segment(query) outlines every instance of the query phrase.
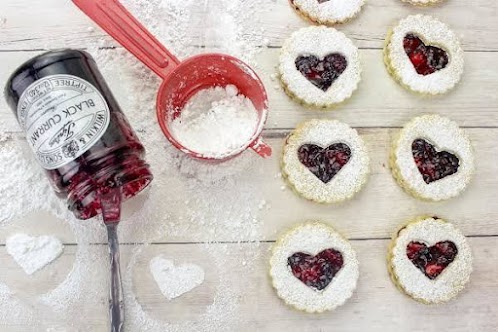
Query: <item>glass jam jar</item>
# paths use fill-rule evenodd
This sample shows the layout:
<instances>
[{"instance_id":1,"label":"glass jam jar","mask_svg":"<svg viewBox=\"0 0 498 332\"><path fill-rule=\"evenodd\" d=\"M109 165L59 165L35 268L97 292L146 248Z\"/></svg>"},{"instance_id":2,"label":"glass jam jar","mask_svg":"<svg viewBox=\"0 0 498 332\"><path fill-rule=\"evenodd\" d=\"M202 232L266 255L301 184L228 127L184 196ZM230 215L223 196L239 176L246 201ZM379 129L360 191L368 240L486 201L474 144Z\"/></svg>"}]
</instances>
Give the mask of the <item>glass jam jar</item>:
<instances>
[{"instance_id":1,"label":"glass jam jar","mask_svg":"<svg viewBox=\"0 0 498 332\"><path fill-rule=\"evenodd\" d=\"M68 207L78 219L87 219L101 213L99 193L107 188L120 187L123 200L132 197L145 188L153 179L149 166L144 160L145 150L127 120L98 69L94 59L84 51L65 49L45 53L35 57L21 65L10 77L5 88L5 96L25 133L28 143L32 149L38 162L44 169L55 191L59 197L67 198Z\"/></svg>"}]
</instances>

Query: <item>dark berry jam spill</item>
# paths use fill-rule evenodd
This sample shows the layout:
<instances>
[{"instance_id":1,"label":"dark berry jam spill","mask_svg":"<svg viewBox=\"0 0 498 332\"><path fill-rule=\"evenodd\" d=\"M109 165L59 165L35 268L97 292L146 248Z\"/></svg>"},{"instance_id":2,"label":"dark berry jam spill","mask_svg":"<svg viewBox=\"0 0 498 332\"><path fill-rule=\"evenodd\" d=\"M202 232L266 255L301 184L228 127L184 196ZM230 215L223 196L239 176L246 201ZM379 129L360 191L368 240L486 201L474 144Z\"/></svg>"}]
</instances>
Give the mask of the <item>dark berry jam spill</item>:
<instances>
[{"instance_id":1,"label":"dark berry jam spill","mask_svg":"<svg viewBox=\"0 0 498 332\"><path fill-rule=\"evenodd\" d=\"M345 143L337 143L329 146L330 147L325 148L312 144L303 144L298 150L298 157L299 161L324 183L330 182L337 173L342 169L344 165L348 163L351 157L351 150Z\"/></svg>"},{"instance_id":2,"label":"dark berry jam spill","mask_svg":"<svg viewBox=\"0 0 498 332\"><path fill-rule=\"evenodd\" d=\"M423 75L428 75L445 68L448 64L449 60L448 55L443 49L433 46L427 46L420 38L413 34L407 34L404 39L403 42L404 49L418 74Z\"/></svg>"},{"instance_id":3,"label":"dark berry jam spill","mask_svg":"<svg viewBox=\"0 0 498 332\"><path fill-rule=\"evenodd\" d=\"M459 167L459 159L453 154L446 151L438 152L432 144L422 139L416 139L412 144L412 154L418 169L422 175L424 181L428 184L446 177L457 172Z\"/></svg>"},{"instance_id":4,"label":"dark berry jam spill","mask_svg":"<svg viewBox=\"0 0 498 332\"><path fill-rule=\"evenodd\" d=\"M299 56L295 61L296 69L314 85L323 91L327 91L333 83L345 70L347 66L347 59L342 55L337 53L333 53L326 56L321 60L317 57L313 55L304 56L304 55Z\"/></svg>"},{"instance_id":5,"label":"dark berry jam spill","mask_svg":"<svg viewBox=\"0 0 498 332\"><path fill-rule=\"evenodd\" d=\"M294 254L288 258L288 264L292 271L293 275L309 287L314 289L320 291L326 288L343 265L343 257L341 253L334 249L330 248L324 250L315 256L314 256L300 252Z\"/></svg>"},{"instance_id":6,"label":"dark berry jam spill","mask_svg":"<svg viewBox=\"0 0 498 332\"><path fill-rule=\"evenodd\" d=\"M406 249L407 256L417 268L425 274L429 279L433 280L442 273L442 272L449 264L453 262L458 253L458 249L454 243L450 241L439 242L430 247L423 243L411 241L408 245Z\"/></svg>"}]
</instances>

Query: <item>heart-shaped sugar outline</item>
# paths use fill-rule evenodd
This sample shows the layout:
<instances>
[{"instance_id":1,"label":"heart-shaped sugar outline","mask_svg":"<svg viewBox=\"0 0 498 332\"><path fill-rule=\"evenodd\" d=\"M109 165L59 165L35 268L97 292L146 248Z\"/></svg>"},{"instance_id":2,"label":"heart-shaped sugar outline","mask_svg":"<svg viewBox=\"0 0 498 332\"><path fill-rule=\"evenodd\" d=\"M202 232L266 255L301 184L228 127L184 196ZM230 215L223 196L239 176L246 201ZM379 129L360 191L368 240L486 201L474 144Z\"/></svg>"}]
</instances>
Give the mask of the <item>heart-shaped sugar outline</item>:
<instances>
[{"instance_id":1,"label":"heart-shaped sugar outline","mask_svg":"<svg viewBox=\"0 0 498 332\"><path fill-rule=\"evenodd\" d=\"M62 253L64 247L60 240L53 236L44 235L36 237L33 237L26 234L19 233L11 236L6 240L6 249L9 255L22 267L26 274L30 275L43 268L58 258Z\"/></svg>"},{"instance_id":2,"label":"heart-shaped sugar outline","mask_svg":"<svg viewBox=\"0 0 498 332\"><path fill-rule=\"evenodd\" d=\"M324 92L328 90L335 80L344 72L347 67L347 61L345 57L338 53L332 53L327 55L322 59L320 59L314 55L301 55L295 59L295 63L296 69L309 81Z\"/></svg>"},{"instance_id":3,"label":"heart-shaped sugar outline","mask_svg":"<svg viewBox=\"0 0 498 332\"><path fill-rule=\"evenodd\" d=\"M458 253L458 249L454 243L450 241L444 241L438 242L434 245L429 247L424 243L416 241L412 241L407 246L406 251L408 259L421 271L423 272L426 277L432 280L438 277L449 264L453 262Z\"/></svg>"},{"instance_id":4,"label":"heart-shaped sugar outline","mask_svg":"<svg viewBox=\"0 0 498 332\"><path fill-rule=\"evenodd\" d=\"M149 266L152 275L164 296L169 300L176 298L194 289L203 283L205 274L203 269L199 266L194 264L183 264L176 266L172 261L161 256L157 256L150 261Z\"/></svg>"},{"instance_id":5,"label":"heart-shaped sugar outline","mask_svg":"<svg viewBox=\"0 0 498 332\"><path fill-rule=\"evenodd\" d=\"M351 157L351 149L345 143L336 143L324 148L314 144L305 144L299 147L298 152L298 160L306 167L319 179L326 184L331 181L334 177L349 161Z\"/></svg>"},{"instance_id":6,"label":"heart-shaped sugar outline","mask_svg":"<svg viewBox=\"0 0 498 332\"><path fill-rule=\"evenodd\" d=\"M294 276L309 287L315 290L320 291L324 289L328 286L335 276L343 266L344 262L342 254L338 251L332 248L330 248L322 251L315 256L300 252L295 253L288 258L288 264Z\"/></svg>"},{"instance_id":7,"label":"heart-shaped sugar outline","mask_svg":"<svg viewBox=\"0 0 498 332\"><path fill-rule=\"evenodd\" d=\"M446 51L440 48L433 46L428 46L417 36L411 33L406 35L403 41L404 50L418 74L426 76L445 68L448 65L449 61L448 55Z\"/></svg>"},{"instance_id":8,"label":"heart-shaped sugar outline","mask_svg":"<svg viewBox=\"0 0 498 332\"><path fill-rule=\"evenodd\" d=\"M415 139L412 144L412 154L416 165L425 182L428 184L435 181L442 179L457 172L459 167L459 160L457 156L447 151L437 151L433 144L430 143L423 139Z\"/></svg>"}]
</instances>

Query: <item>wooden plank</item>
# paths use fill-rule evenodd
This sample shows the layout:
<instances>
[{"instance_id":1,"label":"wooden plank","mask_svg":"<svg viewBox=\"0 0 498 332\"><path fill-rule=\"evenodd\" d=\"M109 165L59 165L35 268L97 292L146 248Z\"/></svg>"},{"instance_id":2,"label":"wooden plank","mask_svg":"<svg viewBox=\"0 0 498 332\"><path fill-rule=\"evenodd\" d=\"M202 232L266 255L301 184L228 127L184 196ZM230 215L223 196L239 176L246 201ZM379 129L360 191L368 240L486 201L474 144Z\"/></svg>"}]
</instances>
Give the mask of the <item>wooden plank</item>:
<instances>
[{"instance_id":1,"label":"wooden plank","mask_svg":"<svg viewBox=\"0 0 498 332\"><path fill-rule=\"evenodd\" d=\"M462 37L462 45L467 50L498 51L498 41L495 37L498 32L498 21L495 16L498 4L495 0L452 0L435 7L424 9L419 9L396 0L377 0L367 2L359 17L347 24L338 27L353 39L360 48L381 48L388 28L394 25L400 19L410 14L423 13L435 16L447 23ZM93 47L103 38L102 46L116 46L115 42L99 29L91 30L93 23L69 1L53 0L40 1L20 0L4 0L0 8L0 19L6 19L0 26L1 35L0 50L25 50L67 47ZM297 16L290 7L287 0L274 0L274 6L269 6L269 10L260 15L255 15L244 23L249 27L259 27L251 30L247 34L264 34L272 46L280 46L290 32L310 24ZM202 44L205 26L197 23L189 32L193 44ZM203 6L195 6L193 15L198 18ZM160 39L167 43L167 36L158 35ZM134 3L129 0L124 2L130 4ZM129 6L132 11L134 6ZM156 10L161 14L161 9Z\"/></svg>"},{"instance_id":2,"label":"wooden plank","mask_svg":"<svg viewBox=\"0 0 498 332\"><path fill-rule=\"evenodd\" d=\"M347 237L364 239L373 238L387 238L402 223L421 214L438 215L457 224L466 235L498 235L498 205L495 204L498 179L495 175L498 162L498 147L491 138L498 136L498 129L468 129L469 134L474 144L477 164L477 174L467 190L460 196L447 202L437 203L422 202L404 193L393 179L387 166L390 143L398 129L359 129L360 133L367 143L371 158L371 174L367 187L351 201L340 205L321 205L302 199L288 189L282 190L285 181L277 179L284 132L277 133L277 137L268 139L274 150L273 158L266 160L258 160L252 164L256 172L243 172L228 177L240 184L253 183L259 187L261 200L265 199L271 208L259 210L257 217L261 222L260 240L274 240L277 232L297 222L313 219L333 222ZM150 195L155 199L147 208L155 223L175 223L179 226L190 225L193 229L209 231L211 223L201 225L187 215L195 205L186 203L190 198L184 187L171 180L158 177ZM49 215L34 211L27 216L20 218L11 224L14 229L9 232L27 229L36 233L43 232L55 232L68 242L73 243L74 238L69 227L63 227L64 222ZM122 227L121 242L143 241L143 237L136 233L134 226L137 221L127 220L127 226ZM145 195L125 204L125 219L142 207L149 198ZM186 232L173 237L165 233L157 241L199 241L199 237ZM180 183L190 175L171 168L168 172L168 177ZM211 188L210 184L199 182L198 190L208 192ZM213 236L212 240L220 241L234 239L226 237L226 233ZM239 195L240 187L236 186L228 190L234 195ZM101 234L99 239L105 240L104 230L100 229ZM6 232L0 238L0 243L3 243ZM88 231L93 232L98 231L93 227ZM217 204L214 197L212 204ZM257 211L257 205L253 208Z\"/></svg>"},{"instance_id":3,"label":"wooden plank","mask_svg":"<svg viewBox=\"0 0 498 332\"><path fill-rule=\"evenodd\" d=\"M131 271L133 295L149 316L164 322L176 323L197 320L214 301L217 287L230 287L234 292L235 309L224 326L227 330L254 331L325 331L333 329L343 331L361 331L368 325L368 331L442 331L495 331L498 295L498 284L495 277L498 272L498 267L494 263L498 258L498 238L469 238L474 257L474 272L467 288L456 300L442 306L427 306L416 302L403 295L393 286L386 271L385 258L388 240L351 241L357 251L361 270L358 287L351 300L335 311L317 315L305 314L286 307L273 290L267 276L269 249L270 244L263 244L257 249L234 244L221 251L231 254L223 259L223 266L217 266L213 254L217 245L212 244L208 251L204 245L154 245L147 247L139 254ZM107 331L106 289L107 268L105 246L94 251L104 257L95 261L93 280L85 279L82 288L92 285L95 292L91 300L84 296L67 308L67 312L80 311L81 315L75 315L66 321L68 315L52 315L39 324L30 325L22 322L6 326L1 321L2 331L33 331L33 327L79 328L83 330ZM166 301L149 272L148 266L150 259L161 254L180 263L192 263L200 265L205 271L206 278L204 283L189 293L172 301ZM8 282L11 288L23 294L36 283L40 286L39 291L55 287L73 263L76 247L66 247L64 255L45 271L39 271L47 276L42 285L38 277L30 280L5 252L5 247L0 247L0 258L5 265L0 271L3 282ZM123 268L129 262L134 246L123 245L122 250ZM128 311L128 329L134 331L142 330L144 322L133 321ZM260 257L255 260L246 260L246 252L259 251ZM222 279L228 284L219 284ZM50 276L50 271L58 271Z\"/></svg>"},{"instance_id":4,"label":"wooden plank","mask_svg":"<svg viewBox=\"0 0 498 332\"><path fill-rule=\"evenodd\" d=\"M333 111L327 112L314 111L303 107L292 100L283 92L275 75L280 49L265 49L256 58L258 64L255 69L261 77L269 93L270 113L266 128L293 128L300 121L317 117L336 118L353 126L368 127L400 127L411 118L423 112L435 112L453 119L463 126L498 126L498 95L496 91L498 84L498 71L489 69L495 65L495 54L486 52L474 52L466 54L466 70L460 84L455 90L444 96L432 98L423 97L410 93L398 85L387 73L383 65L381 50L361 50L363 66L363 77L358 89L350 100ZM128 93L135 85L122 77L121 70L126 71L127 62L119 55L117 50L106 50L110 58L115 57L117 66L112 69L103 67L103 73L117 98L125 110L137 108L129 100ZM0 82L5 82L14 69L26 60L41 52L8 52L0 54L0 61L3 65L0 69ZM10 130L19 131L15 118L5 103L4 99L0 97L0 122ZM152 115L155 111L155 101L152 97L147 106Z\"/></svg>"}]
</instances>

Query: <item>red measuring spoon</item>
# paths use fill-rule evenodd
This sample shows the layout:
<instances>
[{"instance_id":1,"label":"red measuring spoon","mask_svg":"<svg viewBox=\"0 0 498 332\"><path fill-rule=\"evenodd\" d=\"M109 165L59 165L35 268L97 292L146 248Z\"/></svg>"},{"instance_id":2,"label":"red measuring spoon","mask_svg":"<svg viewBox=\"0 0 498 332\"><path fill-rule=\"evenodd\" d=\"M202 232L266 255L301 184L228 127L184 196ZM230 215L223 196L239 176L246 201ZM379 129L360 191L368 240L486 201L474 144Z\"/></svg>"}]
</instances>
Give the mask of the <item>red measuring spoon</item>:
<instances>
[{"instance_id":1,"label":"red measuring spoon","mask_svg":"<svg viewBox=\"0 0 498 332\"><path fill-rule=\"evenodd\" d=\"M156 106L157 118L163 133L173 145L182 151L197 158L213 160L222 160L231 158L250 148L263 157L271 156L271 147L262 141L261 136L262 129L267 117L268 101L266 91L261 81L255 72L246 64L238 59L228 55L214 53L197 55L181 62L173 55L138 21L116 0L72 0L76 5L95 22L131 53L163 79L157 95ZM215 86L225 86L231 84L235 85L241 93L251 100L258 112L259 122L250 140L243 146L226 154L220 158L207 158L183 145L178 142L169 129L169 123L180 114L181 110L189 98L199 90Z\"/></svg>"}]
</instances>

